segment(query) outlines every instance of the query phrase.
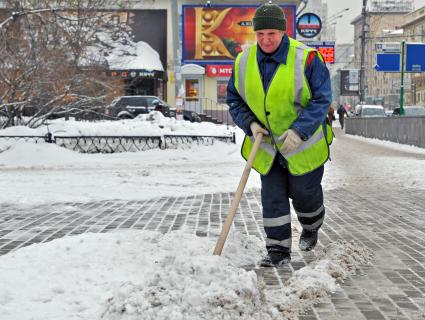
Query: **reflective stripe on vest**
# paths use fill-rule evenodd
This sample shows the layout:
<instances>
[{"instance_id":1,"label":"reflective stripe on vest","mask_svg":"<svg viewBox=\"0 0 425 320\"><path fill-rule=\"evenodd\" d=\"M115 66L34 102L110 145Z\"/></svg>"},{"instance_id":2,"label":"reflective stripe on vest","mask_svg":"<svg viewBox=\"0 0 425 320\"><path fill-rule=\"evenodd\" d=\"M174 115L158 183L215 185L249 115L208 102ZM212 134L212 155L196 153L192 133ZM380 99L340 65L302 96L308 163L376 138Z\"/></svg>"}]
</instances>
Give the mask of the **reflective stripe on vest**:
<instances>
[{"instance_id":1,"label":"reflective stripe on vest","mask_svg":"<svg viewBox=\"0 0 425 320\"><path fill-rule=\"evenodd\" d=\"M282 142L276 142L278 137L286 131L296 119L304 107L308 105L311 98L311 92L304 73L304 68L308 54L314 50L291 38L290 42L286 65L280 63L266 93L264 90L256 56L257 52L257 45L252 46L238 55L235 64L235 86L242 98L261 122L275 138L276 146L273 146L273 140L269 137L265 136L253 164L254 169L263 175L267 174L271 167L276 153L282 147ZM316 169L328 160L329 153L328 146L321 124L312 136L291 153L284 155L288 163L288 169L292 175L303 175ZM242 146L242 154L244 158L248 158L254 141L253 137L246 137ZM266 112L271 114L266 118Z\"/></svg>"}]
</instances>

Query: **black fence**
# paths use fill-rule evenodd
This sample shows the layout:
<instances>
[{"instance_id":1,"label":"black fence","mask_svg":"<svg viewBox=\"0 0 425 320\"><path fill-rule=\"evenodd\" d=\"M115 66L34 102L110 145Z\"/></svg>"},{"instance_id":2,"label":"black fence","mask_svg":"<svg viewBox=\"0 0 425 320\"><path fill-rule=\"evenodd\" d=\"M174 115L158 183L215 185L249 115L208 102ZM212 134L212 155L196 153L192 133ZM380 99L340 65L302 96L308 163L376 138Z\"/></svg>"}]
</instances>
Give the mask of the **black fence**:
<instances>
[{"instance_id":1,"label":"black fence","mask_svg":"<svg viewBox=\"0 0 425 320\"><path fill-rule=\"evenodd\" d=\"M215 141L221 141L229 143L236 143L235 134L223 136L208 136L186 135L141 136L52 136L52 134L47 134L44 136L0 136L0 139L19 141L26 141L38 143L41 142L54 143L62 147L82 153L105 153L128 152L144 151L154 149L168 149L189 148L194 145L213 145Z\"/></svg>"}]
</instances>

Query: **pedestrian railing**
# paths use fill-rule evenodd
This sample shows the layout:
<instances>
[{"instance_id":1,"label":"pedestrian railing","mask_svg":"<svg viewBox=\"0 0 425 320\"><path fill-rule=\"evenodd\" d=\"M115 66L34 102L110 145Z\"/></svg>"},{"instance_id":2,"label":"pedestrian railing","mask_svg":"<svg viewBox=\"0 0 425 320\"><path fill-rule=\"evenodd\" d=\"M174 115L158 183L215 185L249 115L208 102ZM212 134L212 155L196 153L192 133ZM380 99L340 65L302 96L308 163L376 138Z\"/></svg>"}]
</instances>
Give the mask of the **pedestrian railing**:
<instances>
[{"instance_id":1,"label":"pedestrian railing","mask_svg":"<svg viewBox=\"0 0 425 320\"><path fill-rule=\"evenodd\" d=\"M205 97L200 97L195 100L186 98L183 99L184 109L186 110L193 111L200 115L203 118L202 121L217 123L228 125L234 125L233 120L229 112L228 107L225 103L219 103L212 99Z\"/></svg>"},{"instance_id":2,"label":"pedestrian railing","mask_svg":"<svg viewBox=\"0 0 425 320\"><path fill-rule=\"evenodd\" d=\"M356 135L383 140L392 141L398 143L412 145L425 148L425 116L394 116L390 117L351 117L346 119L346 133L349 134Z\"/></svg>"},{"instance_id":3,"label":"pedestrian railing","mask_svg":"<svg viewBox=\"0 0 425 320\"><path fill-rule=\"evenodd\" d=\"M47 135L41 136L27 136L9 135L2 135L1 137L0 135L0 139L5 140L23 141L30 142L36 142L34 143L43 142L50 142L48 139Z\"/></svg>"},{"instance_id":4,"label":"pedestrian railing","mask_svg":"<svg viewBox=\"0 0 425 320\"><path fill-rule=\"evenodd\" d=\"M229 135L217 136L185 135L173 135L151 136L54 136L50 133L43 136L0 136L0 140L28 141L38 143L42 142L53 143L65 148L82 153L106 153L129 152L144 151L154 149L168 149L189 148L194 145L213 145L215 141L221 141L229 143L235 143L235 133Z\"/></svg>"}]
</instances>

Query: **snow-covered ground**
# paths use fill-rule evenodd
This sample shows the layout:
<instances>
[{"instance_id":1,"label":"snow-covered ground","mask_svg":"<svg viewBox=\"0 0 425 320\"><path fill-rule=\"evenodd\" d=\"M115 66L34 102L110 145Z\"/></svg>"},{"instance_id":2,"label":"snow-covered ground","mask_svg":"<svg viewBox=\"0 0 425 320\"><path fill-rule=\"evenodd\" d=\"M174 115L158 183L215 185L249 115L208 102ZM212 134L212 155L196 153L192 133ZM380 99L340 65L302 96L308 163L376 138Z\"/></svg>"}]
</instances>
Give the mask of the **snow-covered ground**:
<instances>
[{"instance_id":1,"label":"snow-covered ground","mask_svg":"<svg viewBox=\"0 0 425 320\"><path fill-rule=\"evenodd\" d=\"M1 201L32 206L37 203L69 201L85 201L109 199L144 199L163 196L174 196L212 192L229 191L236 188L243 166L238 145L217 142L212 146L201 146L188 149L168 150L157 149L134 153L98 154L81 154L56 146L55 144L7 141L0 139L0 187ZM224 125L218 126L211 123L192 123L164 117L158 112L153 112L154 116L143 115L134 120L108 121L94 123L56 120L47 126L53 135L106 135L110 136L119 135L125 136L178 134L183 135L227 135L232 132ZM44 135L47 131L46 127L31 129L24 127L13 127L0 131L0 135ZM249 181L249 187L259 186L259 176Z\"/></svg>"},{"instance_id":2,"label":"snow-covered ground","mask_svg":"<svg viewBox=\"0 0 425 320\"><path fill-rule=\"evenodd\" d=\"M280 292L268 292L254 271L246 271L243 266L255 264L263 252L264 243L259 239L232 232L221 257L212 256L215 239L198 237L183 230L164 235L146 231L119 231L103 234L81 234L23 248L0 257L0 318L9 320L42 319L186 319L283 319L291 316L301 305L338 289L338 283L370 258L370 252L356 243L336 242L317 254L316 263L296 271ZM162 196L192 195L202 193L235 191L245 164L240 155L241 130L237 130L237 144L216 143L212 146L194 146L189 149L155 150L133 153L105 154L79 154L59 147L54 144L4 141L0 140L0 185L1 203L13 203L13 208L31 213L31 206L42 203L120 199L139 200ZM326 165L324 185L326 189L338 188L347 184L395 179L398 185L425 188L423 164L424 150L417 148L344 135L344 140L336 138L333 147L333 160ZM48 126L53 134L115 135L176 134L220 135L229 133L228 128L207 123L194 124L158 116L149 118L112 122L86 123L55 121ZM0 135L25 134L46 134L46 128L32 129L16 127L0 131ZM260 180L257 173L252 171L247 188L260 188ZM383 150L378 157L371 157L369 152L361 154L360 144L374 151ZM359 167L344 165L354 158ZM353 146L348 148L340 142L353 141ZM386 152L396 147L398 154Z\"/></svg>"}]
</instances>

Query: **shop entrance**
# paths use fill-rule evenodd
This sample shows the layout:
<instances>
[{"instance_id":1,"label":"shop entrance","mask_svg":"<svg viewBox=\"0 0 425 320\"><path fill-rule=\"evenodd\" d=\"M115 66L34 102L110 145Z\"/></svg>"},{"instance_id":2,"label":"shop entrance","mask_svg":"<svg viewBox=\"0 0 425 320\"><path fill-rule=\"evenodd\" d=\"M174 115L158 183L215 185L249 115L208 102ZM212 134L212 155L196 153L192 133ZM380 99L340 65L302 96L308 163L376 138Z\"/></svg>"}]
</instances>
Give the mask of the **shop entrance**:
<instances>
[{"instance_id":1,"label":"shop entrance","mask_svg":"<svg viewBox=\"0 0 425 320\"><path fill-rule=\"evenodd\" d=\"M202 113L203 103L202 105L203 95L204 89L203 78L199 77L195 77L191 76L191 77L183 77L183 83L185 90L185 102L184 109L194 111L198 113Z\"/></svg>"},{"instance_id":2,"label":"shop entrance","mask_svg":"<svg viewBox=\"0 0 425 320\"><path fill-rule=\"evenodd\" d=\"M193 64L187 64L181 67L182 79L182 86L184 90L184 109L194 111L198 113L203 113L204 105L204 90L205 68L201 66Z\"/></svg>"}]
</instances>

